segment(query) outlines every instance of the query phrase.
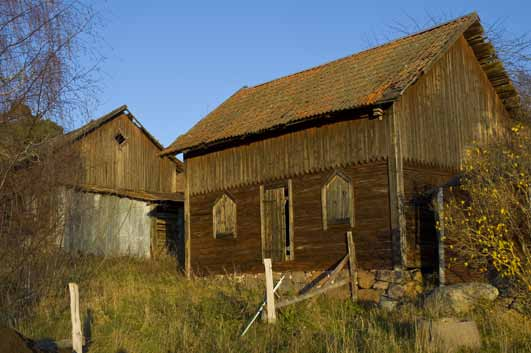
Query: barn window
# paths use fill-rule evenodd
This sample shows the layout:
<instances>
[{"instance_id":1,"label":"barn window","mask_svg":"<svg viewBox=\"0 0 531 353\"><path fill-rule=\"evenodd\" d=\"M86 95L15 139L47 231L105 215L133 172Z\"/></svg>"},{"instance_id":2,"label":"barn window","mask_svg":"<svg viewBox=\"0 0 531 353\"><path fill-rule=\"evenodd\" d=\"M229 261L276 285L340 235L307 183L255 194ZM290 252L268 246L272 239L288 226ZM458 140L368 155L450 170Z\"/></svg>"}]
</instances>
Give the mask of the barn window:
<instances>
[{"instance_id":1,"label":"barn window","mask_svg":"<svg viewBox=\"0 0 531 353\"><path fill-rule=\"evenodd\" d=\"M351 182L350 178L339 172L335 172L326 182L322 188L322 205L323 225L324 231L331 225L336 225L341 224L354 226L354 203L352 182Z\"/></svg>"},{"instance_id":2,"label":"barn window","mask_svg":"<svg viewBox=\"0 0 531 353\"><path fill-rule=\"evenodd\" d=\"M114 137L114 138L118 145L122 145L126 141L126 137L120 133L117 133Z\"/></svg>"},{"instance_id":3,"label":"barn window","mask_svg":"<svg viewBox=\"0 0 531 353\"><path fill-rule=\"evenodd\" d=\"M228 237L236 238L237 234L237 230L236 211L236 204L234 200L226 194L223 194L215 203L213 207L213 234L214 238L218 239L223 238L230 238Z\"/></svg>"}]
</instances>

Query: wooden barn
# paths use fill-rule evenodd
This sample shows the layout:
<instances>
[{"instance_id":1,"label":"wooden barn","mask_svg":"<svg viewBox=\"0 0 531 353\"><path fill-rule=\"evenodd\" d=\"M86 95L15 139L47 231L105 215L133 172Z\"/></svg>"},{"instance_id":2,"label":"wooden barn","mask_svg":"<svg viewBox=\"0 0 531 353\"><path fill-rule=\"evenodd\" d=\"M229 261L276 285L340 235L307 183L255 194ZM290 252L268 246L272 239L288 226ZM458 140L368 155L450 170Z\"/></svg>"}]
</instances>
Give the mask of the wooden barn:
<instances>
[{"instance_id":1,"label":"wooden barn","mask_svg":"<svg viewBox=\"0 0 531 353\"><path fill-rule=\"evenodd\" d=\"M188 273L218 273L226 271L263 271L262 258L271 257L274 270L325 270L337 263L346 253L345 232L353 231L359 267L366 269L406 269L423 267L427 271L436 270L437 263L434 221L411 201L418 193L444 183L459 172L465 149L474 141L487 141L504 132L511 114L518 104L518 96L492 46L486 39L478 16L474 13L438 26L338 60L252 87L243 87L163 151L164 156L183 152L185 169L185 206L186 266Z\"/></svg>"},{"instance_id":2,"label":"wooden barn","mask_svg":"<svg viewBox=\"0 0 531 353\"><path fill-rule=\"evenodd\" d=\"M109 113L63 136L69 147L74 149L77 160L78 175L63 192L64 206L64 237L62 241L65 248L69 250L102 255L129 255L147 258L169 252L182 258L183 246L178 243L183 241L183 163L173 157L161 157L162 146L140 123L124 105Z\"/></svg>"}]
</instances>

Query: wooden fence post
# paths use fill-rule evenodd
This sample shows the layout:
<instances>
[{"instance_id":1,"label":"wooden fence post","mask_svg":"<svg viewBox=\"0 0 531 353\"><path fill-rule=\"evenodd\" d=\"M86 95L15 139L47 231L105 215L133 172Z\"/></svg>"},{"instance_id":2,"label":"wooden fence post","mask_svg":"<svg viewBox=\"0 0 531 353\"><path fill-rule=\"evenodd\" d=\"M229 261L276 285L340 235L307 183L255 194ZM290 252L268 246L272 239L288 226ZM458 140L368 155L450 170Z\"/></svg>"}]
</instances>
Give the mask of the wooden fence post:
<instances>
[{"instance_id":1,"label":"wooden fence post","mask_svg":"<svg viewBox=\"0 0 531 353\"><path fill-rule=\"evenodd\" d=\"M355 245L353 239L352 233L350 230L347 234L348 255L349 257L349 269L351 293L351 298L353 301L357 301L358 294L357 275L357 267L355 249Z\"/></svg>"},{"instance_id":2,"label":"wooden fence post","mask_svg":"<svg viewBox=\"0 0 531 353\"><path fill-rule=\"evenodd\" d=\"M443 214L444 214L444 198L443 189L442 187L438 189L437 196L437 203L436 208L438 225L437 230L437 236L438 262L439 266L438 270L439 280L439 285L444 286L446 282L446 278L445 269L446 265L445 262L445 252L444 245L445 230Z\"/></svg>"},{"instance_id":3,"label":"wooden fence post","mask_svg":"<svg viewBox=\"0 0 531 353\"><path fill-rule=\"evenodd\" d=\"M79 296L78 285L75 283L69 283L70 301L71 312L72 330L72 341L73 351L76 353L83 353L82 344L83 338L81 328L81 323L79 311Z\"/></svg>"},{"instance_id":4,"label":"wooden fence post","mask_svg":"<svg viewBox=\"0 0 531 353\"><path fill-rule=\"evenodd\" d=\"M265 269L266 293L266 300L267 306L266 304L267 323L275 323L276 319L275 306L274 289L273 283L272 264L271 259L268 258L263 260Z\"/></svg>"}]
</instances>

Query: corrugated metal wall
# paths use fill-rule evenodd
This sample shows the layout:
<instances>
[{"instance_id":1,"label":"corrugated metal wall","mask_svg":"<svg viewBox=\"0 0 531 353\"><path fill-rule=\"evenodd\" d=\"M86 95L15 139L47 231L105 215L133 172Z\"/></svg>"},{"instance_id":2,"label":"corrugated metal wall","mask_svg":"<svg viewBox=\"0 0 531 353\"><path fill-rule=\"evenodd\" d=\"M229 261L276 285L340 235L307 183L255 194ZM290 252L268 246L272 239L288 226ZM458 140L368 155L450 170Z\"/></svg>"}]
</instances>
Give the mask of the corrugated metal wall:
<instances>
[{"instance_id":1,"label":"corrugated metal wall","mask_svg":"<svg viewBox=\"0 0 531 353\"><path fill-rule=\"evenodd\" d=\"M113 256L134 256L146 258L150 258L152 220L149 215L154 206L145 202L109 195L79 192L70 189L65 191L65 228L63 244L66 250L98 255Z\"/></svg>"}]
</instances>

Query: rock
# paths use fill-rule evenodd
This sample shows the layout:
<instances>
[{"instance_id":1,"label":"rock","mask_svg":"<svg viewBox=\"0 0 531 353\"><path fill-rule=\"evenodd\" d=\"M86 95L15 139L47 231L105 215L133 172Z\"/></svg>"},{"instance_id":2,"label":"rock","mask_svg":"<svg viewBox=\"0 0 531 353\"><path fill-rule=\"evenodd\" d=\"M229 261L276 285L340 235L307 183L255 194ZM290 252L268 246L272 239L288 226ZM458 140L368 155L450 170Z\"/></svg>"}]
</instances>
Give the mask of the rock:
<instances>
[{"instance_id":1,"label":"rock","mask_svg":"<svg viewBox=\"0 0 531 353\"><path fill-rule=\"evenodd\" d=\"M290 278L293 283L299 284L303 284L307 282L306 274L304 272L300 271L295 271L290 274Z\"/></svg>"},{"instance_id":2,"label":"rock","mask_svg":"<svg viewBox=\"0 0 531 353\"><path fill-rule=\"evenodd\" d=\"M373 286L374 289L386 290L389 286L389 282L380 281L376 281Z\"/></svg>"},{"instance_id":3,"label":"rock","mask_svg":"<svg viewBox=\"0 0 531 353\"><path fill-rule=\"evenodd\" d=\"M422 292L422 287L417 283L419 282L412 281L408 281L404 286L404 296L410 299L415 299L418 295L418 294Z\"/></svg>"},{"instance_id":4,"label":"rock","mask_svg":"<svg viewBox=\"0 0 531 353\"><path fill-rule=\"evenodd\" d=\"M378 270L376 273L376 279L380 281L384 281L394 283L402 283L404 280L404 272L402 271L396 270Z\"/></svg>"},{"instance_id":5,"label":"rock","mask_svg":"<svg viewBox=\"0 0 531 353\"><path fill-rule=\"evenodd\" d=\"M380 298L383 293L383 291L381 290L369 289L362 289L358 290L358 300L364 302L380 303Z\"/></svg>"},{"instance_id":6,"label":"rock","mask_svg":"<svg viewBox=\"0 0 531 353\"><path fill-rule=\"evenodd\" d=\"M452 311L458 314L466 313L482 302L492 302L497 298L499 293L497 289L490 284L484 283L470 282L472 283L464 283L446 286L437 288L429 294L425 301L425 307L433 309L441 309L445 312Z\"/></svg>"},{"instance_id":7,"label":"rock","mask_svg":"<svg viewBox=\"0 0 531 353\"><path fill-rule=\"evenodd\" d=\"M382 296L380 301L379 304L380 307L385 310L390 311L394 310L398 304L398 301L397 301L385 296Z\"/></svg>"},{"instance_id":8,"label":"rock","mask_svg":"<svg viewBox=\"0 0 531 353\"><path fill-rule=\"evenodd\" d=\"M392 284L389 288L386 295L392 299L399 299L403 297L405 293L405 289L403 285L397 284Z\"/></svg>"},{"instance_id":9,"label":"rock","mask_svg":"<svg viewBox=\"0 0 531 353\"><path fill-rule=\"evenodd\" d=\"M429 347L423 347L425 350L436 351L443 353L449 353L456 352L462 348L475 349L479 349L481 346L480 334L475 321L463 321L453 318L444 318L437 320L420 320L417 324L417 333L420 337L419 341Z\"/></svg>"},{"instance_id":10,"label":"rock","mask_svg":"<svg viewBox=\"0 0 531 353\"><path fill-rule=\"evenodd\" d=\"M371 272L367 271L359 271L358 274L358 284L360 288L367 289L371 288L375 282L375 274Z\"/></svg>"},{"instance_id":11,"label":"rock","mask_svg":"<svg viewBox=\"0 0 531 353\"><path fill-rule=\"evenodd\" d=\"M422 273L420 270L416 270L411 273L411 279L417 282L421 283L423 282L423 278Z\"/></svg>"}]
</instances>

